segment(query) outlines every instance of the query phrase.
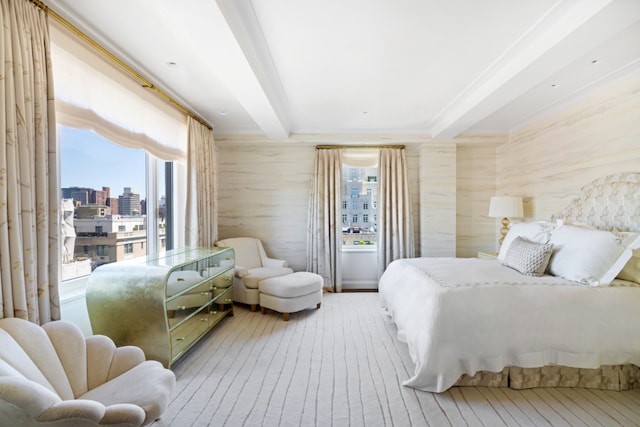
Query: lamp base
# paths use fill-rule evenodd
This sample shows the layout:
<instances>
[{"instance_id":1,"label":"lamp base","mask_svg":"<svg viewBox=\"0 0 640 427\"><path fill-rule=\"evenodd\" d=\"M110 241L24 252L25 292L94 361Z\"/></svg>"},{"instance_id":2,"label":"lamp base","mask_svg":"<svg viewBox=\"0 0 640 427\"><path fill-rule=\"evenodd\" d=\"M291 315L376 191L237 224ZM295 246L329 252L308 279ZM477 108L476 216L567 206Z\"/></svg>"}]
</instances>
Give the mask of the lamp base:
<instances>
[{"instance_id":1,"label":"lamp base","mask_svg":"<svg viewBox=\"0 0 640 427\"><path fill-rule=\"evenodd\" d=\"M509 227L509 223L510 223L509 219L505 217L505 218L502 219L502 227L500 231L501 235L501 237L499 240L499 245L501 246L507 233L508 233Z\"/></svg>"}]
</instances>

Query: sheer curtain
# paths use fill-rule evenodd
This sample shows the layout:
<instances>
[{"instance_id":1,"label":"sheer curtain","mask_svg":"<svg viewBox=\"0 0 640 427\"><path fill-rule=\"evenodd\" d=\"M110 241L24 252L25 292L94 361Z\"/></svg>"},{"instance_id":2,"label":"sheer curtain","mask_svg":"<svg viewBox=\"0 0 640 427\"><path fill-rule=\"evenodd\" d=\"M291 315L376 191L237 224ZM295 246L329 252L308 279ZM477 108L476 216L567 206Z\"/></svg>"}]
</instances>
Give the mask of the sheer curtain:
<instances>
[{"instance_id":1,"label":"sheer curtain","mask_svg":"<svg viewBox=\"0 0 640 427\"><path fill-rule=\"evenodd\" d=\"M0 0L0 18L3 24L0 34L0 101L4 104L0 115L0 131L4 137L0 141L0 303L2 307L1 317L21 317L39 325L60 318L58 291L58 225L59 221L55 121L48 24L44 11L25 0Z\"/></svg>"},{"instance_id":2,"label":"sheer curtain","mask_svg":"<svg viewBox=\"0 0 640 427\"><path fill-rule=\"evenodd\" d=\"M378 224L378 272L380 276L391 262L397 259L413 257L414 253L412 218L412 213L407 174L407 164L404 148L381 148L379 154L379 166L378 179L379 183Z\"/></svg>"},{"instance_id":3,"label":"sheer curtain","mask_svg":"<svg viewBox=\"0 0 640 427\"><path fill-rule=\"evenodd\" d=\"M215 171L216 161L214 137L212 131L189 116L188 121L188 137L189 145L188 168L186 230L186 245L193 246L213 247L217 238L216 175Z\"/></svg>"},{"instance_id":4,"label":"sheer curtain","mask_svg":"<svg viewBox=\"0 0 640 427\"><path fill-rule=\"evenodd\" d=\"M341 208L340 204L342 180L341 149L317 149L315 159L308 215L307 246L307 270L321 275L324 279L324 287L331 291L342 292L341 255L342 236L341 223Z\"/></svg>"}]
</instances>

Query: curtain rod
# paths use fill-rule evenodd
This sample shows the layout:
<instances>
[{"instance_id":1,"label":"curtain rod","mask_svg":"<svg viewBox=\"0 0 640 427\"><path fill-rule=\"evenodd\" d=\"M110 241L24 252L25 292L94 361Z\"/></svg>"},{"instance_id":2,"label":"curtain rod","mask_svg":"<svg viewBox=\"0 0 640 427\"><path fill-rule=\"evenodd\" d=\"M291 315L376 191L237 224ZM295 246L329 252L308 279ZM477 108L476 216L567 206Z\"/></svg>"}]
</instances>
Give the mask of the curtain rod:
<instances>
[{"instance_id":1,"label":"curtain rod","mask_svg":"<svg viewBox=\"0 0 640 427\"><path fill-rule=\"evenodd\" d=\"M403 145L317 145L315 149L338 149L342 148L353 149L377 149L388 148L403 149L406 147Z\"/></svg>"},{"instance_id":2,"label":"curtain rod","mask_svg":"<svg viewBox=\"0 0 640 427\"><path fill-rule=\"evenodd\" d=\"M118 66L141 83L142 87L150 89L160 96L176 108L205 126L211 131L213 127L203 119L181 104L141 75L132 68L72 24L40 0L28 0L32 3L44 11L49 16L50 16L92 47L109 60Z\"/></svg>"}]
</instances>

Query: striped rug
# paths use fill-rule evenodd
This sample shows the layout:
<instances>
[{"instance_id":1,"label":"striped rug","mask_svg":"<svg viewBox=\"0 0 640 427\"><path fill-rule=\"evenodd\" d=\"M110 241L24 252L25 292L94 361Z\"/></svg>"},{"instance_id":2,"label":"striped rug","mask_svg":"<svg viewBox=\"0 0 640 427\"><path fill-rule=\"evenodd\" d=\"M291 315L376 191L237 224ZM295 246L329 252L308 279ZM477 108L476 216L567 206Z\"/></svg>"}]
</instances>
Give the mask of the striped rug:
<instances>
[{"instance_id":1,"label":"striped rug","mask_svg":"<svg viewBox=\"0 0 640 427\"><path fill-rule=\"evenodd\" d=\"M289 322L284 322L281 316L273 312L263 315L240 305L235 306L235 316L226 318L172 368L177 375L177 386L168 409L154 426L462 426L640 426L640 389L622 392L614 392L583 389L545 389L515 390L499 388L455 387L441 394L418 391L401 385L414 369L405 344L396 339L396 328L380 308L377 293L324 294L323 307L292 314Z\"/></svg>"}]
</instances>

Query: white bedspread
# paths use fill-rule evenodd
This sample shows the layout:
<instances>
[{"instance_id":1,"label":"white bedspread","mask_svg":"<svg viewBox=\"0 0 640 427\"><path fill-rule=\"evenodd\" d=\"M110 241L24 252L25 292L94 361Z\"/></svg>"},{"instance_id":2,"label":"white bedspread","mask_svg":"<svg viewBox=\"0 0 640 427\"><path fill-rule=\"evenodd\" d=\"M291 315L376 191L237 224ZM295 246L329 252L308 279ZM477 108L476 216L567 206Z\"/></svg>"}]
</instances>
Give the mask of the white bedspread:
<instances>
[{"instance_id":1,"label":"white bedspread","mask_svg":"<svg viewBox=\"0 0 640 427\"><path fill-rule=\"evenodd\" d=\"M506 366L537 367L552 364L583 368L596 368L602 365L633 364L640 365L640 286L591 287L551 276L535 277L524 276L494 260L451 258L415 258L395 261L389 265L378 283L381 302L397 325L399 340L406 342L415 366L414 375L403 383L408 386L427 391L441 392L452 386L463 373L471 375L480 370L499 372Z\"/></svg>"}]
</instances>

